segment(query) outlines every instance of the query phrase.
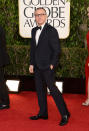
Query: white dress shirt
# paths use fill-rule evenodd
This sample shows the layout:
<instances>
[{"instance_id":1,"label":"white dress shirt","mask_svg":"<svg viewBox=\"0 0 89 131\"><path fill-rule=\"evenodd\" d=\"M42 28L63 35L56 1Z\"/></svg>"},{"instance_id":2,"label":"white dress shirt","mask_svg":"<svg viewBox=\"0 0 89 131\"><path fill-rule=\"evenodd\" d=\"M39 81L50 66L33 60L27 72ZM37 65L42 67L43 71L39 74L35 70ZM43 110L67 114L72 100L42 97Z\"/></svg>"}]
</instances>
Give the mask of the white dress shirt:
<instances>
[{"instance_id":1,"label":"white dress shirt","mask_svg":"<svg viewBox=\"0 0 89 131\"><path fill-rule=\"evenodd\" d=\"M38 45L38 41L41 33L43 29L45 24L44 24L42 25L41 26L41 31L39 28L36 32L35 38L36 40L36 45Z\"/></svg>"}]
</instances>

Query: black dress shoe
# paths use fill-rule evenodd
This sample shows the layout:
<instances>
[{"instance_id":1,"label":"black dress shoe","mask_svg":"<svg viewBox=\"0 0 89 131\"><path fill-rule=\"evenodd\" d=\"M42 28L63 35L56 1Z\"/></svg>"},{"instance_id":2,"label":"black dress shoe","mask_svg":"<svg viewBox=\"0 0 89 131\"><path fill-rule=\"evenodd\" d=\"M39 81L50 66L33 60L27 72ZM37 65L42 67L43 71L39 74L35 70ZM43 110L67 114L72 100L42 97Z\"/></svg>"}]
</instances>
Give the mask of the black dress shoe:
<instances>
[{"instance_id":1,"label":"black dress shoe","mask_svg":"<svg viewBox=\"0 0 89 131\"><path fill-rule=\"evenodd\" d=\"M70 114L66 114L68 115L63 116L61 121L59 125L62 126L66 125L67 124L70 117Z\"/></svg>"},{"instance_id":2,"label":"black dress shoe","mask_svg":"<svg viewBox=\"0 0 89 131\"><path fill-rule=\"evenodd\" d=\"M48 119L48 115L41 115L39 114L35 116L31 116L29 119L33 120L44 119L44 120Z\"/></svg>"},{"instance_id":3,"label":"black dress shoe","mask_svg":"<svg viewBox=\"0 0 89 131\"><path fill-rule=\"evenodd\" d=\"M0 104L0 110L5 109L9 109L10 107L11 106L7 105L2 104L1 106Z\"/></svg>"}]
</instances>

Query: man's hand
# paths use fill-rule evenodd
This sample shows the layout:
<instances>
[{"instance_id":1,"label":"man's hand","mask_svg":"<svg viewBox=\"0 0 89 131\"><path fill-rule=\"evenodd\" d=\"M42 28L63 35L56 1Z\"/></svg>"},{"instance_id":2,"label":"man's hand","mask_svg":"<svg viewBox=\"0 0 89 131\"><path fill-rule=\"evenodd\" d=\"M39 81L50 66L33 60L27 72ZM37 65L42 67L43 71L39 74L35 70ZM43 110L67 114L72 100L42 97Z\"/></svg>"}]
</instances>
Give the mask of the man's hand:
<instances>
[{"instance_id":1,"label":"man's hand","mask_svg":"<svg viewBox=\"0 0 89 131\"><path fill-rule=\"evenodd\" d=\"M88 66L89 68L89 64L88 62Z\"/></svg>"},{"instance_id":2,"label":"man's hand","mask_svg":"<svg viewBox=\"0 0 89 131\"><path fill-rule=\"evenodd\" d=\"M52 65L50 65L50 69L53 70L54 66Z\"/></svg>"},{"instance_id":3,"label":"man's hand","mask_svg":"<svg viewBox=\"0 0 89 131\"><path fill-rule=\"evenodd\" d=\"M34 73L34 66L32 65L29 66L29 71L30 73Z\"/></svg>"}]
</instances>

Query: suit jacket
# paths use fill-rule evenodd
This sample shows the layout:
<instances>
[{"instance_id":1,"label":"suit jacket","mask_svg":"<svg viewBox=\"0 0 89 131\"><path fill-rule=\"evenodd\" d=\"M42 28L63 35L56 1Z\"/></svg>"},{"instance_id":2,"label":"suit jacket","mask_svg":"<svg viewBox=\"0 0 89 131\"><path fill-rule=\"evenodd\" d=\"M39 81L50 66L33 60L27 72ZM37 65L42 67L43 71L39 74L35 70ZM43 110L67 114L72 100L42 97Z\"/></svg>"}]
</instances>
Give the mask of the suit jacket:
<instances>
[{"instance_id":1,"label":"suit jacket","mask_svg":"<svg viewBox=\"0 0 89 131\"><path fill-rule=\"evenodd\" d=\"M51 64L55 66L54 67L56 66L58 59L58 58L60 51L60 46L58 34L56 29L50 25L46 23L41 33L39 38L38 45L36 45L35 34L36 36L37 27L33 28L32 31L31 47L30 50L30 65L34 65L35 67L35 65L40 69L45 69L49 68Z\"/></svg>"},{"instance_id":2,"label":"suit jacket","mask_svg":"<svg viewBox=\"0 0 89 131\"><path fill-rule=\"evenodd\" d=\"M6 50L6 46L5 33L2 27L0 25L0 67L2 67L8 64L9 64L10 60L9 62L9 57Z\"/></svg>"}]
</instances>

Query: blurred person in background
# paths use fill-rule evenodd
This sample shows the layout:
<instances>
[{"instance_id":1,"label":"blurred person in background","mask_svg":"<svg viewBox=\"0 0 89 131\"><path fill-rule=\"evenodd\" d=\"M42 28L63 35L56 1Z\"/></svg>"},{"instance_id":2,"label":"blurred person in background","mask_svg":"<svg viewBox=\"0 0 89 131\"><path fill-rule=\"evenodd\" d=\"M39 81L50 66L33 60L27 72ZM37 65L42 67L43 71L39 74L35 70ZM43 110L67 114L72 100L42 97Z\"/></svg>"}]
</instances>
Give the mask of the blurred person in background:
<instances>
[{"instance_id":1,"label":"blurred person in background","mask_svg":"<svg viewBox=\"0 0 89 131\"><path fill-rule=\"evenodd\" d=\"M86 94L87 98L86 98L85 102L82 103L82 105L87 106L89 106L89 21L88 24L88 31L86 37L87 41L88 55L87 59L86 60L85 66L85 70L86 84ZM88 6L87 10L88 22L89 20L89 8Z\"/></svg>"},{"instance_id":2,"label":"blurred person in background","mask_svg":"<svg viewBox=\"0 0 89 131\"><path fill-rule=\"evenodd\" d=\"M8 109L9 107L10 101L9 100L8 89L5 83L4 74L4 67L10 63L9 57L6 50L6 45L5 34L4 30L1 26L0 24L0 110L3 109Z\"/></svg>"}]
</instances>

